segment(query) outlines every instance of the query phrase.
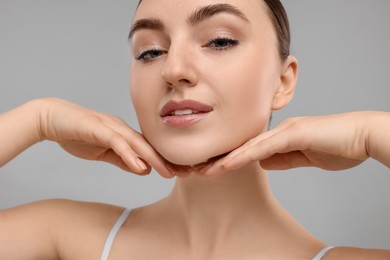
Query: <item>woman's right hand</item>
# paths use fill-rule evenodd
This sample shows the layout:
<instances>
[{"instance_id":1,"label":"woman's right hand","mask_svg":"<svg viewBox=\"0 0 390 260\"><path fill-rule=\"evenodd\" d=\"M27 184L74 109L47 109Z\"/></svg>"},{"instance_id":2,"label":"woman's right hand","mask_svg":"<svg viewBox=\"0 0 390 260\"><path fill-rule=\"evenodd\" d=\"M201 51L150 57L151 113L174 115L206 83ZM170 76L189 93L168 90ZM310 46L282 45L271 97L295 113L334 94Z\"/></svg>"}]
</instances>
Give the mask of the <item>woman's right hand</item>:
<instances>
[{"instance_id":1,"label":"woman's right hand","mask_svg":"<svg viewBox=\"0 0 390 260\"><path fill-rule=\"evenodd\" d=\"M36 142L47 140L56 142L65 150L73 155L84 159L108 162L126 171L142 175L148 174L153 166L162 177L171 178L177 174L180 175L180 170L169 166L168 162L163 159L144 138L141 134L131 128L122 120L117 117L97 112L61 99L53 98L46 98L31 101L15 109L0 115L0 142L2 146L0 153L0 166L4 164Z\"/></svg>"},{"instance_id":2,"label":"woman's right hand","mask_svg":"<svg viewBox=\"0 0 390 260\"><path fill-rule=\"evenodd\" d=\"M174 176L173 171L169 169L166 162L150 145L141 134L132 129L122 120L117 117L97 112L61 99L51 98L35 101L41 102L38 119L38 129L41 140L50 140L56 142L65 150L73 155L83 159L108 162L126 171L142 175L147 175L153 166L162 177L170 178Z\"/></svg>"}]
</instances>

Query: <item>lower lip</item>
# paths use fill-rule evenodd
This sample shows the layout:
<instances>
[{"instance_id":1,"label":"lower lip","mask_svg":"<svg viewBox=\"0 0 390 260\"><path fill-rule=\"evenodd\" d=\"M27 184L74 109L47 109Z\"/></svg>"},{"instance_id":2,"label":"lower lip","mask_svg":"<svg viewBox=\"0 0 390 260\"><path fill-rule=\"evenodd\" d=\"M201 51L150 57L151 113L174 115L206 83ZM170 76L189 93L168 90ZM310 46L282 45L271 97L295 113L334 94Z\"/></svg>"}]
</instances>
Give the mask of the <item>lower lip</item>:
<instances>
[{"instance_id":1,"label":"lower lip","mask_svg":"<svg viewBox=\"0 0 390 260\"><path fill-rule=\"evenodd\" d=\"M203 113L187 115L179 116L168 116L162 117L162 121L166 124L173 127L184 128L192 126L200 121L206 117L209 113L208 111L207 113Z\"/></svg>"}]
</instances>

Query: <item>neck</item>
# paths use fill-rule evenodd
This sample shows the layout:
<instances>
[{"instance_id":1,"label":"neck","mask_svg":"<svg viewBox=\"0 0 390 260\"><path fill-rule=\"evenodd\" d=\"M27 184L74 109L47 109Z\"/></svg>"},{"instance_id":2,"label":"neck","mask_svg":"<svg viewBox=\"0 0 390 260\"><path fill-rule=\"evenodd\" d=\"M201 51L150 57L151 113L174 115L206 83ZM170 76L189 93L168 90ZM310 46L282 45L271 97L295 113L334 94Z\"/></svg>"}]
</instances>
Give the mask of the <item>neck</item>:
<instances>
[{"instance_id":1,"label":"neck","mask_svg":"<svg viewBox=\"0 0 390 260\"><path fill-rule=\"evenodd\" d=\"M174 213L176 222L186 237L190 247L196 247L200 245L215 246L219 243L223 244L227 237L237 235L234 231L242 232L243 228L247 230L254 226L268 225L270 220L275 216L279 208L270 191L267 175L265 171L261 169L258 163L252 163L241 169L233 172L228 172L217 178L213 179L198 176L194 174L190 177L177 179L174 189L168 199L171 204L172 213Z\"/></svg>"},{"instance_id":2,"label":"neck","mask_svg":"<svg viewBox=\"0 0 390 260\"><path fill-rule=\"evenodd\" d=\"M267 173L255 162L233 172L228 172L217 178L213 179L198 176L194 174L186 178L178 178L171 194L162 203L166 219L164 224L175 237L188 248L191 253L205 260L211 254L215 254L223 248L238 252L252 252L258 250L272 251L273 246L294 250L298 248L305 250L312 245L313 252L323 246L301 227L279 204L273 197L269 186Z\"/></svg>"},{"instance_id":3,"label":"neck","mask_svg":"<svg viewBox=\"0 0 390 260\"><path fill-rule=\"evenodd\" d=\"M271 193L269 188L267 174L259 167L258 163L253 163L237 171L232 172L228 172L217 178L213 179L209 179L205 177L201 177L194 174L187 178L182 178L178 179L171 195L171 199L175 200L178 210L182 211L185 218L196 218L196 216L205 218L209 221L217 220L220 224L221 216L228 216L233 217L243 210L248 211L264 209L271 198Z\"/></svg>"}]
</instances>

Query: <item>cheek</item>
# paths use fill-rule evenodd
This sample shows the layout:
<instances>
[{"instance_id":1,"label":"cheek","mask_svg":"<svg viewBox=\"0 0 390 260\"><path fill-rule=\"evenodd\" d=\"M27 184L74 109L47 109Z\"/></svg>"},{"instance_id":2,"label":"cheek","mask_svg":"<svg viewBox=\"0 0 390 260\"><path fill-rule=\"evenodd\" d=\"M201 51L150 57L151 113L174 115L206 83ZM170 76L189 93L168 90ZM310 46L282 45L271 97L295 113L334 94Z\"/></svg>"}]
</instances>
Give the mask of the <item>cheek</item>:
<instances>
[{"instance_id":1,"label":"cheek","mask_svg":"<svg viewBox=\"0 0 390 260\"><path fill-rule=\"evenodd\" d=\"M188 165L200 163L212 157L231 151L266 129L271 112L272 99L277 80L275 69L277 64L270 55L262 55L255 46L252 50L245 47L245 52L235 54L231 56L226 53L220 57L211 59L203 57L197 60L197 64L202 64L197 71L200 80L199 89L193 91L207 100L212 100L216 108L215 115L203 124L186 133L175 133L164 128L153 113L159 113L158 105L162 98L166 96L166 88L161 80L161 71L154 71L149 68L147 72L140 69L132 69L131 86L132 99L142 132L155 149L164 157L174 163ZM208 94L200 95L203 91Z\"/></svg>"},{"instance_id":2,"label":"cheek","mask_svg":"<svg viewBox=\"0 0 390 260\"><path fill-rule=\"evenodd\" d=\"M214 82L218 82L217 96L222 97L220 101L221 107L225 111L224 116L226 116L225 121L230 122L241 122L233 127L253 127L255 124L256 132L262 131L269 120L274 92L278 83L277 63L272 55L260 53L258 50L253 49L253 51L237 54L234 63L222 63L227 65L221 67L213 80Z\"/></svg>"},{"instance_id":3,"label":"cheek","mask_svg":"<svg viewBox=\"0 0 390 260\"><path fill-rule=\"evenodd\" d=\"M133 104L134 108L136 112L141 129L145 129L147 125L151 124L152 115L158 110L157 106L160 93L159 92L159 83L158 78L155 77L156 73L150 73L150 71L143 70L132 67L130 75L130 91Z\"/></svg>"}]
</instances>

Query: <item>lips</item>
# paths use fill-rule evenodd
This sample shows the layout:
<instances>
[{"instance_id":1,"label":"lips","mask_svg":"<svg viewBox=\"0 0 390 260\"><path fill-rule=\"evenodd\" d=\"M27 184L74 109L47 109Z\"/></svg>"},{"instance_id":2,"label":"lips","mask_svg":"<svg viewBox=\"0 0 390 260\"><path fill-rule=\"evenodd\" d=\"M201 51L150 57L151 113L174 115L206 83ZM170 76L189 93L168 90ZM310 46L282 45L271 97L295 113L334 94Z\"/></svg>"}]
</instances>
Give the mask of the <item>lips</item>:
<instances>
[{"instance_id":1,"label":"lips","mask_svg":"<svg viewBox=\"0 0 390 260\"><path fill-rule=\"evenodd\" d=\"M174 101L170 101L162 107L160 115L163 117L176 115L177 116L190 114L189 113L191 110L192 112L191 114L206 113L210 112L214 109L212 107L202 103L196 101L190 100L185 100L178 102Z\"/></svg>"},{"instance_id":2,"label":"lips","mask_svg":"<svg viewBox=\"0 0 390 260\"><path fill-rule=\"evenodd\" d=\"M165 104L161 110L160 115L164 123L165 123L171 126L178 127L187 127L192 125L204 118L214 109L210 106L197 101L191 100L184 100L179 102L175 101L170 101L166 104Z\"/></svg>"}]
</instances>

